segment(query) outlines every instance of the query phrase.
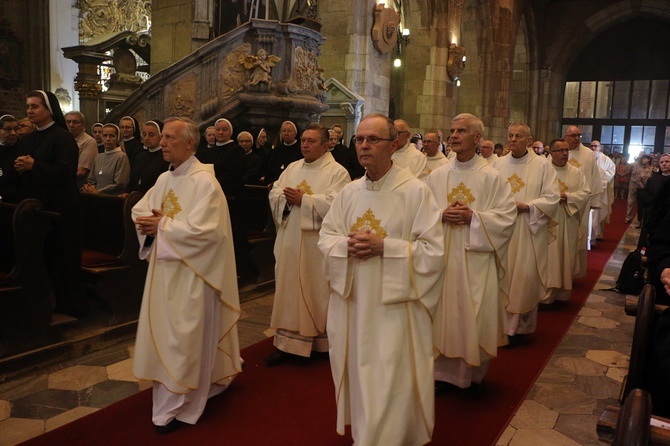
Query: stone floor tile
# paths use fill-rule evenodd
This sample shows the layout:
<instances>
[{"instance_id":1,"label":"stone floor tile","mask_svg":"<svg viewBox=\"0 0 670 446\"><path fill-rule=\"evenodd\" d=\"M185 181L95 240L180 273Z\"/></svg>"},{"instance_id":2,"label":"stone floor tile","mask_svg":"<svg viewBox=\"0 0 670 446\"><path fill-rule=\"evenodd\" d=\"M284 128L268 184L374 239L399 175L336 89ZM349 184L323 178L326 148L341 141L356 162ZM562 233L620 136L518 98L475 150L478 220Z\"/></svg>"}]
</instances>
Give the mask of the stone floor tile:
<instances>
[{"instance_id":1,"label":"stone floor tile","mask_svg":"<svg viewBox=\"0 0 670 446\"><path fill-rule=\"evenodd\" d=\"M620 353L615 351L609 350L591 350L586 353L586 358L603 365L607 367L611 367L628 368L630 359L629 356Z\"/></svg>"},{"instance_id":2,"label":"stone floor tile","mask_svg":"<svg viewBox=\"0 0 670 446\"><path fill-rule=\"evenodd\" d=\"M95 385L80 392L81 404L90 407L102 408L122 399L132 395L139 391L139 385L135 382L108 380Z\"/></svg>"},{"instance_id":3,"label":"stone floor tile","mask_svg":"<svg viewBox=\"0 0 670 446\"><path fill-rule=\"evenodd\" d=\"M122 361L130 357L127 347L125 345L119 345L114 348L107 349L94 355L86 360L81 362L82 365L105 367L112 364Z\"/></svg>"},{"instance_id":4,"label":"stone floor tile","mask_svg":"<svg viewBox=\"0 0 670 446\"><path fill-rule=\"evenodd\" d=\"M590 306L592 304L605 302L605 297L600 295L590 294L585 303L586 306Z\"/></svg>"},{"instance_id":5,"label":"stone floor tile","mask_svg":"<svg viewBox=\"0 0 670 446\"><path fill-rule=\"evenodd\" d=\"M517 429L553 429L555 423L558 418L558 413L549 409L536 401L530 400L525 400L515 414L510 423L511 426Z\"/></svg>"},{"instance_id":6,"label":"stone floor tile","mask_svg":"<svg viewBox=\"0 0 670 446\"><path fill-rule=\"evenodd\" d=\"M118 363L113 364L106 367L106 371L108 379L112 380L136 382L140 381L134 376L132 369L133 365L133 360L134 359L130 358L125 360Z\"/></svg>"},{"instance_id":7,"label":"stone floor tile","mask_svg":"<svg viewBox=\"0 0 670 446\"><path fill-rule=\"evenodd\" d=\"M44 433L44 424L45 426L44 420L16 418L10 418L1 422L0 423L0 446L12 446L35 437Z\"/></svg>"},{"instance_id":8,"label":"stone floor tile","mask_svg":"<svg viewBox=\"0 0 670 446\"><path fill-rule=\"evenodd\" d=\"M596 430L598 416L592 415L579 415L563 414L558 417L557 424L556 422L554 429L583 446L599 446L599 442Z\"/></svg>"},{"instance_id":9,"label":"stone floor tile","mask_svg":"<svg viewBox=\"0 0 670 446\"><path fill-rule=\"evenodd\" d=\"M582 324L590 326L596 328L614 328L618 326L619 322L608 319L601 317L579 317L577 321Z\"/></svg>"},{"instance_id":10,"label":"stone floor tile","mask_svg":"<svg viewBox=\"0 0 670 446\"><path fill-rule=\"evenodd\" d=\"M52 430L90 414L100 409L83 406L78 407L73 409L46 420L45 425L45 431L47 432Z\"/></svg>"},{"instance_id":11,"label":"stone floor tile","mask_svg":"<svg viewBox=\"0 0 670 446\"><path fill-rule=\"evenodd\" d=\"M556 366L552 363L548 363L543 370L537 380L538 383L563 384L562 385L570 386L574 380L576 375L572 372L561 367Z\"/></svg>"},{"instance_id":12,"label":"stone floor tile","mask_svg":"<svg viewBox=\"0 0 670 446\"><path fill-rule=\"evenodd\" d=\"M559 413L582 414L592 414L596 404L595 398L576 389L566 387L554 384L537 384L538 390L534 398L538 402L547 407Z\"/></svg>"},{"instance_id":13,"label":"stone floor tile","mask_svg":"<svg viewBox=\"0 0 670 446\"><path fill-rule=\"evenodd\" d=\"M516 431L516 432L509 443L509 446L580 446L579 444L562 434L552 429L521 429Z\"/></svg>"},{"instance_id":14,"label":"stone floor tile","mask_svg":"<svg viewBox=\"0 0 670 446\"><path fill-rule=\"evenodd\" d=\"M76 391L56 389L47 389L19 399L12 402L12 417L21 418L30 418L46 420L47 419L74 408L79 405L79 399Z\"/></svg>"},{"instance_id":15,"label":"stone floor tile","mask_svg":"<svg viewBox=\"0 0 670 446\"><path fill-rule=\"evenodd\" d=\"M75 390L77 391L94 385L107 379L107 374L105 368L97 366L78 365L49 374L48 384L50 389Z\"/></svg>"},{"instance_id":16,"label":"stone floor tile","mask_svg":"<svg viewBox=\"0 0 670 446\"><path fill-rule=\"evenodd\" d=\"M507 446L512 438L516 431L517 430L510 426L508 426L503 432L497 441L495 446Z\"/></svg>"},{"instance_id":17,"label":"stone floor tile","mask_svg":"<svg viewBox=\"0 0 670 446\"><path fill-rule=\"evenodd\" d=\"M624 383L623 382L624 377L628 375L628 369L624 368L610 367L612 368L608 368L608 372L607 372L606 376L620 383Z\"/></svg>"},{"instance_id":18,"label":"stone floor tile","mask_svg":"<svg viewBox=\"0 0 670 446\"><path fill-rule=\"evenodd\" d=\"M48 375L44 374L31 375L4 383L0 387L0 398L12 401L40 391L48 388Z\"/></svg>"},{"instance_id":19,"label":"stone floor tile","mask_svg":"<svg viewBox=\"0 0 670 446\"><path fill-rule=\"evenodd\" d=\"M616 398L619 393L622 384L606 376L577 376L573 385L574 388L594 397L597 399Z\"/></svg>"},{"instance_id":20,"label":"stone floor tile","mask_svg":"<svg viewBox=\"0 0 670 446\"><path fill-rule=\"evenodd\" d=\"M10 417L11 415L11 403L8 401L4 400L0 400L0 421L2 421Z\"/></svg>"},{"instance_id":21,"label":"stone floor tile","mask_svg":"<svg viewBox=\"0 0 670 446\"><path fill-rule=\"evenodd\" d=\"M562 358L557 358L554 362L555 365L573 373L577 375L605 376L608 367L590 360L586 358L570 357L564 357Z\"/></svg>"},{"instance_id":22,"label":"stone floor tile","mask_svg":"<svg viewBox=\"0 0 670 446\"><path fill-rule=\"evenodd\" d=\"M582 307L578 314L578 316L585 316L598 317L602 315L602 311L588 307L584 306L585 307Z\"/></svg>"},{"instance_id":23,"label":"stone floor tile","mask_svg":"<svg viewBox=\"0 0 670 446\"><path fill-rule=\"evenodd\" d=\"M592 334L588 335L576 334L568 334L560 344L561 347L567 347L578 346L586 350L606 350L610 348L611 344L607 339L603 339Z\"/></svg>"}]
</instances>

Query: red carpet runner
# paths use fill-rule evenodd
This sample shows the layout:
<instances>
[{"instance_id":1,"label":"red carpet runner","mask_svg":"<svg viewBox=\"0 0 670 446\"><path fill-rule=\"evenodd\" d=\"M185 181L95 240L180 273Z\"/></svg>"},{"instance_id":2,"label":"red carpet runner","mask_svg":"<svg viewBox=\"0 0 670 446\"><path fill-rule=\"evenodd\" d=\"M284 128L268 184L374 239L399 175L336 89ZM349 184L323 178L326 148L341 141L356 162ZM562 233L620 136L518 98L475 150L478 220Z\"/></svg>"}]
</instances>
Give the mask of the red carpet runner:
<instances>
[{"instance_id":1,"label":"red carpet runner","mask_svg":"<svg viewBox=\"0 0 670 446\"><path fill-rule=\"evenodd\" d=\"M307 360L270 368L264 367L263 358L273 352L270 340L265 340L242 351L246 364L244 371L224 394L210 400L203 416L196 426L188 426L166 436L156 435L151 420L151 392L144 391L97 412L29 441L23 444L52 446L57 445L208 445L261 446L314 445L323 446L351 444L351 436L339 437L335 431L336 418L333 387L328 360L322 359ZM566 304L559 304L539 313L538 330L520 347L509 350L499 350L499 358L494 360L486 378L483 392L477 395L469 391L454 392L436 398L436 424L432 445L451 445L487 446L495 443L564 335L593 287L627 227L624 223L625 202L616 201L612 221L607 227L604 241L599 241L596 250L589 252L588 276L577 281L571 301Z\"/></svg>"}]
</instances>

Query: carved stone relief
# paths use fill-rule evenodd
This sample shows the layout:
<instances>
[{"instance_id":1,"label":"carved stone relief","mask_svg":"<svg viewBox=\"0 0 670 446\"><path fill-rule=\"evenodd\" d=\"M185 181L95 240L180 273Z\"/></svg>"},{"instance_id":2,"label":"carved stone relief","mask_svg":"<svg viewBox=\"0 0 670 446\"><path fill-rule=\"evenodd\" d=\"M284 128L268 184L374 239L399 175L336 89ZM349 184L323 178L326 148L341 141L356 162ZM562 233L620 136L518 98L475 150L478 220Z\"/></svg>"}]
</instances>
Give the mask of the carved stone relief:
<instances>
[{"instance_id":1,"label":"carved stone relief","mask_svg":"<svg viewBox=\"0 0 670 446\"><path fill-rule=\"evenodd\" d=\"M327 89L323 75L323 68L318 66L317 55L315 52L306 50L301 47L296 47L295 51L294 68L291 90L298 92L305 92L313 94L320 98L324 98Z\"/></svg>"},{"instance_id":2,"label":"carved stone relief","mask_svg":"<svg viewBox=\"0 0 670 446\"><path fill-rule=\"evenodd\" d=\"M239 63L247 70L248 79L247 86L248 91L265 92L269 92L272 88L272 78L271 73L272 69L281 59L275 55L269 54L263 49L259 49L256 56L252 55L247 55L239 59Z\"/></svg>"},{"instance_id":3,"label":"carved stone relief","mask_svg":"<svg viewBox=\"0 0 670 446\"><path fill-rule=\"evenodd\" d=\"M222 60L220 68L222 89L221 94L222 98L227 98L244 89L247 83L248 73L244 66L239 61L244 59L251 54L251 47L249 43L244 43L232 51Z\"/></svg>"},{"instance_id":4,"label":"carved stone relief","mask_svg":"<svg viewBox=\"0 0 670 446\"><path fill-rule=\"evenodd\" d=\"M194 113L194 108L196 88L196 77L194 73L177 82L172 88L168 96L170 103L170 117L183 117L192 118Z\"/></svg>"},{"instance_id":5,"label":"carved stone relief","mask_svg":"<svg viewBox=\"0 0 670 446\"><path fill-rule=\"evenodd\" d=\"M79 40L81 44L94 37L105 34L129 30L135 32L149 29L151 25L151 0L78 0L79 13Z\"/></svg>"}]
</instances>

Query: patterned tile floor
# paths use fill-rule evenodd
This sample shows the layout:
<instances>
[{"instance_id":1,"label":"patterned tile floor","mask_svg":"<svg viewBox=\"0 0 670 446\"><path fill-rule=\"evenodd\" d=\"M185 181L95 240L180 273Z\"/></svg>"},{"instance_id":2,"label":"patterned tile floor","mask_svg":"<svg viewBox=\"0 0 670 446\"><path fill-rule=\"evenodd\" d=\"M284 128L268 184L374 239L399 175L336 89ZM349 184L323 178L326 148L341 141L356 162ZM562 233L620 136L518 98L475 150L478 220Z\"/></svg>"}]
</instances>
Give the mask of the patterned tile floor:
<instances>
[{"instance_id":1,"label":"patterned tile floor","mask_svg":"<svg viewBox=\"0 0 670 446\"><path fill-rule=\"evenodd\" d=\"M579 315L497 444L513 446L540 446L598 445L596 425L599 414L607 404L615 404L628 364L634 320L623 312L624 297L615 293L596 290L612 287L624 258L634 246L638 233L631 227L607 265L603 274ZM150 386L149 382L139 382L131 375L133 342L129 339L113 347L56 365L47 367L18 378L0 384L0 446L10 446L77 419ZM240 341L242 348L271 336L269 327L273 298L271 294L242 303L243 316L239 324Z\"/></svg>"}]
</instances>

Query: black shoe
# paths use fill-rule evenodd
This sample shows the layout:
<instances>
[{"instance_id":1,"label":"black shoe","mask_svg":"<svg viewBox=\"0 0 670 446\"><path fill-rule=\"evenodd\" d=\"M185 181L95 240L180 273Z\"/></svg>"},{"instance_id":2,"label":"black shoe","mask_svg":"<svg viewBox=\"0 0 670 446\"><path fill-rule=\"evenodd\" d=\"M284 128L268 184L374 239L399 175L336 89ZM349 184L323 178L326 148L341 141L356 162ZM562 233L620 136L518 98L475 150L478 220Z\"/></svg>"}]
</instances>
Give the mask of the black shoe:
<instances>
[{"instance_id":1,"label":"black shoe","mask_svg":"<svg viewBox=\"0 0 670 446\"><path fill-rule=\"evenodd\" d=\"M267 356L265 359L266 366L271 367L279 365L285 362L289 359L289 354L284 352L280 350L278 350L271 355Z\"/></svg>"},{"instance_id":2,"label":"black shoe","mask_svg":"<svg viewBox=\"0 0 670 446\"><path fill-rule=\"evenodd\" d=\"M521 335L517 334L518 335L508 335L508 344L502 347L503 348L507 349L511 349L516 347L520 345L521 341Z\"/></svg>"},{"instance_id":3,"label":"black shoe","mask_svg":"<svg viewBox=\"0 0 670 446\"><path fill-rule=\"evenodd\" d=\"M156 425L155 428L157 433L160 434L168 434L178 429L183 423L175 418L172 420L167 424L163 426Z\"/></svg>"},{"instance_id":4,"label":"black shoe","mask_svg":"<svg viewBox=\"0 0 670 446\"><path fill-rule=\"evenodd\" d=\"M457 387L447 382L435 380L435 396L440 396L445 394L451 389Z\"/></svg>"}]
</instances>

